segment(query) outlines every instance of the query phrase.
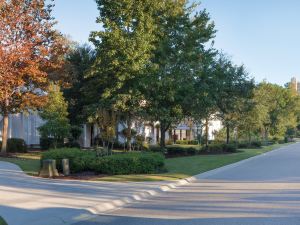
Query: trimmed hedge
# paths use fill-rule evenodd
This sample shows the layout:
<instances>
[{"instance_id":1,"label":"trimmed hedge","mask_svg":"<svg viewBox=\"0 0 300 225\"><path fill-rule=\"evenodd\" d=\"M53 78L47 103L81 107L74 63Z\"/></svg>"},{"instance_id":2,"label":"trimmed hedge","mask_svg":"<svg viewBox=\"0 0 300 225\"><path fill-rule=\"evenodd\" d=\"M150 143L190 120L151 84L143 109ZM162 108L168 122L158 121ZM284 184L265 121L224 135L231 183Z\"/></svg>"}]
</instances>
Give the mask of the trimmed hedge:
<instances>
[{"instance_id":1,"label":"trimmed hedge","mask_svg":"<svg viewBox=\"0 0 300 225\"><path fill-rule=\"evenodd\" d=\"M187 147L173 146L169 146L165 149L167 149L167 154L170 156L190 156L198 154L199 151L196 148L192 147Z\"/></svg>"},{"instance_id":2,"label":"trimmed hedge","mask_svg":"<svg viewBox=\"0 0 300 225\"><path fill-rule=\"evenodd\" d=\"M183 145L198 145L199 144L197 140L178 140L177 139L176 144Z\"/></svg>"},{"instance_id":3,"label":"trimmed hedge","mask_svg":"<svg viewBox=\"0 0 300 225\"><path fill-rule=\"evenodd\" d=\"M248 142L242 142L238 143L238 148L243 148L241 149L246 148L258 148L262 147L262 142L260 141L254 141L249 144Z\"/></svg>"},{"instance_id":4,"label":"trimmed hedge","mask_svg":"<svg viewBox=\"0 0 300 225\"><path fill-rule=\"evenodd\" d=\"M62 148L60 149L50 150L42 153L41 161L42 160L48 159L52 159L56 160L56 163L58 171L62 172L62 159L69 159L71 173L75 173L92 170L91 163L96 157L96 152L92 151L86 151L75 148Z\"/></svg>"},{"instance_id":5,"label":"trimmed hedge","mask_svg":"<svg viewBox=\"0 0 300 225\"><path fill-rule=\"evenodd\" d=\"M93 167L95 172L103 174L115 175L136 174L149 174L158 172L164 170L164 155L157 153L128 153L126 154L121 154L99 158L95 159L93 163Z\"/></svg>"},{"instance_id":6,"label":"trimmed hedge","mask_svg":"<svg viewBox=\"0 0 300 225\"><path fill-rule=\"evenodd\" d=\"M52 150L42 153L42 157L41 160L50 159L55 159L56 161L58 170L62 173L62 159L69 159L70 163L70 169L71 173L77 173L85 171L92 171L103 174L117 175L124 174L146 174L158 172L164 168L164 156L159 153L134 153L118 154L110 156L101 157L97 157L96 152L92 151L86 151L74 148L64 148L60 149Z\"/></svg>"},{"instance_id":7,"label":"trimmed hedge","mask_svg":"<svg viewBox=\"0 0 300 225\"><path fill-rule=\"evenodd\" d=\"M205 146L201 149L204 151L212 153L221 153L225 152L232 153L237 152L237 145L235 144L212 144L207 147Z\"/></svg>"},{"instance_id":8,"label":"trimmed hedge","mask_svg":"<svg viewBox=\"0 0 300 225\"><path fill-rule=\"evenodd\" d=\"M23 153L27 152L27 147L26 143L23 139L15 138L9 138L7 141L7 152L10 153ZM0 142L0 149L2 146L2 142Z\"/></svg>"}]
</instances>

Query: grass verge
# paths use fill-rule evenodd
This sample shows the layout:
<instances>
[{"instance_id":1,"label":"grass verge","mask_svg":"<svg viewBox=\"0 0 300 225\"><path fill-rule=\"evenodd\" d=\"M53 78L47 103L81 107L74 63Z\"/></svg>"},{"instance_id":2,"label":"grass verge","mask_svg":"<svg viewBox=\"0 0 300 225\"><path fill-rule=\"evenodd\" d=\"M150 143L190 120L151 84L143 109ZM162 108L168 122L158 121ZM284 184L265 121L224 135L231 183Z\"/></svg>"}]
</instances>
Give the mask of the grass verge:
<instances>
[{"instance_id":1,"label":"grass verge","mask_svg":"<svg viewBox=\"0 0 300 225\"><path fill-rule=\"evenodd\" d=\"M206 155L202 155L187 157L182 157L176 158L166 159L166 167L168 172L162 174L140 175L123 175L102 177L94 180L101 181L113 181L120 182L129 181L133 182L144 181L167 181L181 179L185 178L205 172L243 160L249 158L271 151L290 144L274 144L276 145L267 146L257 149L244 149L239 152L231 154Z\"/></svg>"},{"instance_id":2,"label":"grass verge","mask_svg":"<svg viewBox=\"0 0 300 225\"><path fill-rule=\"evenodd\" d=\"M3 161L12 163L18 165L26 174L36 176L38 175L40 168L40 160L35 158L6 158L0 157L0 161Z\"/></svg>"},{"instance_id":3,"label":"grass verge","mask_svg":"<svg viewBox=\"0 0 300 225\"><path fill-rule=\"evenodd\" d=\"M265 153L284 146L289 144L274 144L276 145L266 146L259 149L244 149L239 152L231 154L205 155L201 155L195 156L166 159L166 167L168 172L159 174L133 175L123 175L107 176L91 179L97 181L122 182L132 182L155 181L168 181L186 178L195 175L227 165L249 158ZM16 155L16 158L0 158L0 161L4 161L13 163L17 165L26 173L30 175L38 175L40 164L39 155L30 153Z\"/></svg>"}]
</instances>

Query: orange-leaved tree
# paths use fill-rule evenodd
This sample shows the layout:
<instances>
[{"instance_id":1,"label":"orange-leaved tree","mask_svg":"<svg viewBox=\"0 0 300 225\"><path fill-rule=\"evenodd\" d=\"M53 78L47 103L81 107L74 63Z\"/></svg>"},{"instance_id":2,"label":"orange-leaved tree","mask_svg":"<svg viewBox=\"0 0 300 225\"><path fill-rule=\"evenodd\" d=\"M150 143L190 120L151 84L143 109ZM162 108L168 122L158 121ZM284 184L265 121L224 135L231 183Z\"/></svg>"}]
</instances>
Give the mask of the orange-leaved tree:
<instances>
[{"instance_id":1,"label":"orange-leaved tree","mask_svg":"<svg viewBox=\"0 0 300 225\"><path fill-rule=\"evenodd\" d=\"M52 70L60 66L66 48L63 36L54 29L55 22L51 14L52 9L54 5L51 3L46 5L45 0L0 0L0 112L3 117L2 140L2 146L1 153L6 155L8 126L8 114L39 108L45 101L46 96L44 91L48 84L48 73Z\"/></svg>"}]
</instances>

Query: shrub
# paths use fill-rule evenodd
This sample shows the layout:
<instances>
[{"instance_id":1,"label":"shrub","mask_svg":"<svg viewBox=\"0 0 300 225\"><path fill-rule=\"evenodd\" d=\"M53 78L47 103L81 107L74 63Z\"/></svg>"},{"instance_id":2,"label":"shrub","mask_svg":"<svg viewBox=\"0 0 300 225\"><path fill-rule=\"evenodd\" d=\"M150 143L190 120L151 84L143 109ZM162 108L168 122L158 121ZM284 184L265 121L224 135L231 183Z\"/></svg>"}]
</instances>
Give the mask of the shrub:
<instances>
[{"instance_id":1,"label":"shrub","mask_svg":"<svg viewBox=\"0 0 300 225\"><path fill-rule=\"evenodd\" d=\"M262 147L262 142L260 141L253 141L251 144L252 147L258 148Z\"/></svg>"},{"instance_id":2,"label":"shrub","mask_svg":"<svg viewBox=\"0 0 300 225\"><path fill-rule=\"evenodd\" d=\"M186 156L187 154L187 148L182 147L178 146L168 146L167 149L167 154L171 156Z\"/></svg>"},{"instance_id":3,"label":"shrub","mask_svg":"<svg viewBox=\"0 0 300 225\"><path fill-rule=\"evenodd\" d=\"M10 153L14 153L18 152L22 153L27 152L27 147L26 143L23 139L13 138L9 138L7 141L7 152ZM2 142L0 142L0 147L2 147Z\"/></svg>"},{"instance_id":4,"label":"shrub","mask_svg":"<svg viewBox=\"0 0 300 225\"><path fill-rule=\"evenodd\" d=\"M192 147L188 147L174 146L168 146L167 149L167 154L170 156L188 156L195 155L199 152L198 151L196 148Z\"/></svg>"},{"instance_id":5,"label":"shrub","mask_svg":"<svg viewBox=\"0 0 300 225\"><path fill-rule=\"evenodd\" d=\"M98 173L105 174L114 175L137 174L148 174L157 172L161 171L164 167L164 158L162 154L156 153L128 153L126 154L121 154L99 158L93 161L92 166L94 171Z\"/></svg>"},{"instance_id":6,"label":"shrub","mask_svg":"<svg viewBox=\"0 0 300 225\"><path fill-rule=\"evenodd\" d=\"M250 147L248 146L250 145L246 142L242 142L238 143L238 148L243 149Z\"/></svg>"},{"instance_id":7,"label":"shrub","mask_svg":"<svg viewBox=\"0 0 300 225\"><path fill-rule=\"evenodd\" d=\"M204 146L203 149L203 150L213 153L219 153L223 152L223 144L210 144L212 145L208 145L208 147Z\"/></svg>"},{"instance_id":8,"label":"shrub","mask_svg":"<svg viewBox=\"0 0 300 225\"><path fill-rule=\"evenodd\" d=\"M96 152L92 151L86 151L75 148L60 148L62 149L49 150L51 151L43 152L42 155L41 160L49 159L53 159L56 160L57 167L60 172L62 171L62 159L69 159L70 165L70 169L71 173L76 173L84 171L88 171L92 169L91 164L91 163L96 157Z\"/></svg>"},{"instance_id":9,"label":"shrub","mask_svg":"<svg viewBox=\"0 0 300 225\"><path fill-rule=\"evenodd\" d=\"M64 147L69 148L78 148L79 149L81 147L79 143L77 141L73 140L71 140L71 141L65 144Z\"/></svg>"},{"instance_id":10,"label":"shrub","mask_svg":"<svg viewBox=\"0 0 300 225\"><path fill-rule=\"evenodd\" d=\"M188 145L188 140L178 140L177 139L176 144L181 145Z\"/></svg>"},{"instance_id":11,"label":"shrub","mask_svg":"<svg viewBox=\"0 0 300 225\"><path fill-rule=\"evenodd\" d=\"M149 148L150 151L153 152L165 153L166 150L161 148L159 145L150 145Z\"/></svg>"},{"instance_id":12,"label":"shrub","mask_svg":"<svg viewBox=\"0 0 300 225\"><path fill-rule=\"evenodd\" d=\"M223 147L223 151L226 152L232 153L237 152L237 145L235 144L224 144Z\"/></svg>"},{"instance_id":13,"label":"shrub","mask_svg":"<svg viewBox=\"0 0 300 225\"><path fill-rule=\"evenodd\" d=\"M70 169L71 173L76 173L86 171L93 171L98 173L115 175L126 174L145 174L158 172L158 171L163 169L164 165L164 158L162 154L158 153L134 153L118 154L111 156L97 157L96 151L86 151L74 148L64 148L52 150L42 153L42 157L41 160L50 159L56 160L58 170L62 173L62 159L69 159L70 165Z\"/></svg>"},{"instance_id":14,"label":"shrub","mask_svg":"<svg viewBox=\"0 0 300 225\"><path fill-rule=\"evenodd\" d=\"M49 150L50 148L54 148L54 141L56 141L52 138L46 137L41 137L40 140L40 146L42 150ZM59 140L57 144L57 147L60 148L64 147L64 145L63 140Z\"/></svg>"},{"instance_id":15,"label":"shrub","mask_svg":"<svg viewBox=\"0 0 300 225\"><path fill-rule=\"evenodd\" d=\"M178 140L177 139L176 144L181 145L198 145L198 141L196 140Z\"/></svg>"},{"instance_id":16,"label":"shrub","mask_svg":"<svg viewBox=\"0 0 300 225\"><path fill-rule=\"evenodd\" d=\"M237 145L235 144L212 144L207 147L205 145L202 149L202 151L205 151L211 153L219 153L228 152L232 153L237 151Z\"/></svg>"}]
</instances>

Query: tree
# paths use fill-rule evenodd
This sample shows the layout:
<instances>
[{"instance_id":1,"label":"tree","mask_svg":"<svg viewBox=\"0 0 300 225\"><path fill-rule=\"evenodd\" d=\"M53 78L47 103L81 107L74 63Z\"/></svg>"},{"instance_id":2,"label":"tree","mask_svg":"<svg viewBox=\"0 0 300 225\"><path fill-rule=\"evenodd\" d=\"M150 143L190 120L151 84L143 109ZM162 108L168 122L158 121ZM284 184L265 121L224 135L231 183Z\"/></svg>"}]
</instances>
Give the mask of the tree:
<instances>
[{"instance_id":1,"label":"tree","mask_svg":"<svg viewBox=\"0 0 300 225\"><path fill-rule=\"evenodd\" d=\"M38 108L43 104L46 97L43 91L47 86L47 79L48 75L47 70L55 68L60 65L61 56L65 51L64 38L52 28L55 23L51 15L52 5L46 5L44 0L0 0L0 110L3 117L2 142L2 154L6 153L7 144L8 114Z\"/></svg>"},{"instance_id":2,"label":"tree","mask_svg":"<svg viewBox=\"0 0 300 225\"><path fill-rule=\"evenodd\" d=\"M299 109L299 99L289 88L285 88L275 84L268 83L264 81L256 86L254 90L252 101L252 107L240 116L241 120L240 129L241 131L246 130L248 134L250 143L251 139L251 135L254 133L261 133L263 138L267 143L270 135L274 138L279 139L284 138L287 130L293 128L297 127L297 120Z\"/></svg>"},{"instance_id":3,"label":"tree","mask_svg":"<svg viewBox=\"0 0 300 225\"><path fill-rule=\"evenodd\" d=\"M155 22L158 8L164 3L158 0L122 0L118 1L96 0L100 13L97 21L101 26L101 31L96 32L92 32L90 39L96 47L96 59L91 69L89 76L90 82L86 84L86 97L94 100L86 104L101 111L104 110L121 114L125 119L129 132L131 129L134 117L139 113L144 99L143 94L139 91L140 79L146 72L154 46L156 26ZM131 150L131 138L127 138L127 143L128 149Z\"/></svg>"},{"instance_id":4,"label":"tree","mask_svg":"<svg viewBox=\"0 0 300 225\"><path fill-rule=\"evenodd\" d=\"M41 118L45 121L45 124L40 127L39 128L42 138L53 138L53 144L55 149L59 142L63 142L64 138L69 137L70 132L70 128L69 119L67 118L68 114L67 110L68 106L67 102L64 99L63 94L60 90L59 86L52 84L49 86L48 99L46 104L43 109L40 113Z\"/></svg>"},{"instance_id":5,"label":"tree","mask_svg":"<svg viewBox=\"0 0 300 225\"><path fill-rule=\"evenodd\" d=\"M84 93L84 89L83 89L85 85L88 80L86 77L93 64L95 60L95 50L88 45L84 44L85 45L76 45L70 50L66 56L66 61L64 65L64 72L66 73L67 81L67 86L63 89L65 99L68 103L68 108L70 123L74 126L79 126L85 121L86 117L83 110L84 106L89 100L85 98Z\"/></svg>"},{"instance_id":6,"label":"tree","mask_svg":"<svg viewBox=\"0 0 300 225\"><path fill-rule=\"evenodd\" d=\"M230 140L230 130L238 126L239 120L239 115L242 111L246 109L244 106L251 97L254 86L253 80L248 79L248 74L245 70L244 66L237 66L233 65L231 61L221 54L217 62L215 70L215 78L217 82L215 83L216 93L214 96L216 97L217 112L218 116L222 121L226 128L226 143L229 144Z\"/></svg>"},{"instance_id":7,"label":"tree","mask_svg":"<svg viewBox=\"0 0 300 225\"><path fill-rule=\"evenodd\" d=\"M166 7L160 14L160 22L157 33L158 38L157 45L152 58L153 67L149 72L146 78L144 94L146 93L146 113L151 121L160 121L160 131L161 135L160 144L163 149L165 146L165 133L173 123L177 123L191 114L191 107L193 100L193 96L195 93L195 83L198 76L202 73L206 57L211 54L211 51L206 49L206 45L213 38L215 33L214 26L205 10L195 12L196 5L188 6L187 1L165 1Z\"/></svg>"},{"instance_id":8,"label":"tree","mask_svg":"<svg viewBox=\"0 0 300 225\"><path fill-rule=\"evenodd\" d=\"M116 140L116 133L117 119L117 115L114 111L110 111L103 108L98 109L97 107L96 112L97 113L93 113L89 118L89 122L97 124L100 130L100 136L99 136L101 140L103 149L105 150L108 155L112 154L113 147Z\"/></svg>"}]
</instances>

